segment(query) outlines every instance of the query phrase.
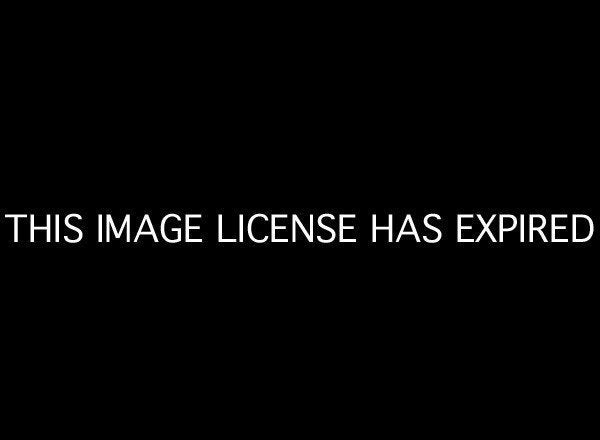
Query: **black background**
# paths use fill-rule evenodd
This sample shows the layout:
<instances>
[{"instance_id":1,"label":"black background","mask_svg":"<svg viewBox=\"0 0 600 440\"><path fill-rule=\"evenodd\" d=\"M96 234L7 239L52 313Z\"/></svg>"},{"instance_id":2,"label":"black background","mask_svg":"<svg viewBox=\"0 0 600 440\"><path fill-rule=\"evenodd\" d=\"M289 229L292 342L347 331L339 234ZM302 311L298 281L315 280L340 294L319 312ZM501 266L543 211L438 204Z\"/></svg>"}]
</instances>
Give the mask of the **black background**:
<instances>
[{"instance_id":1,"label":"black background","mask_svg":"<svg viewBox=\"0 0 600 440\"><path fill-rule=\"evenodd\" d=\"M42 213L151 212L201 213L209 218L219 212L355 212L361 214L361 244L318 247L271 246L259 248L178 247L14 246L3 240L3 324L11 413L22 416L37 408L53 426L82 420L88 426L108 427L114 421L133 420L135 426L174 430L187 421L203 426L207 419L226 429L273 428L281 422L288 433L328 420L331 430L401 428L407 419L427 430L473 428L481 421L488 430L511 429L515 422L532 421L531 427L573 428L573 413L582 421L588 412L585 398L593 392L593 342L597 335L594 275L597 241L586 245L518 246L461 246L455 243L453 219L457 213L585 213L597 219L593 154L597 94L591 30L580 17L549 20L539 15L451 11L310 14L237 10L218 15L211 11L153 15L120 13L100 20L99 12L63 22L29 12L7 34L3 63L3 109L2 212ZM365 221L373 213L440 213L447 222L444 241L438 246L371 247Z\"/></svg>"}]
</instances>

